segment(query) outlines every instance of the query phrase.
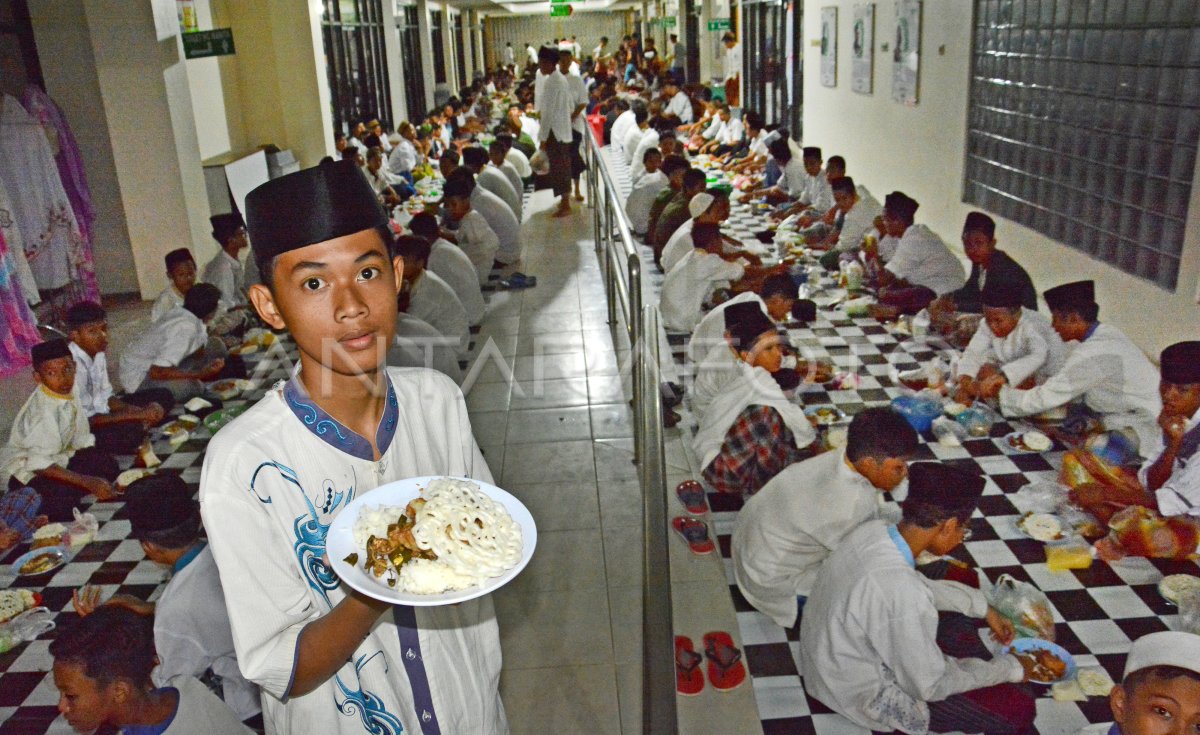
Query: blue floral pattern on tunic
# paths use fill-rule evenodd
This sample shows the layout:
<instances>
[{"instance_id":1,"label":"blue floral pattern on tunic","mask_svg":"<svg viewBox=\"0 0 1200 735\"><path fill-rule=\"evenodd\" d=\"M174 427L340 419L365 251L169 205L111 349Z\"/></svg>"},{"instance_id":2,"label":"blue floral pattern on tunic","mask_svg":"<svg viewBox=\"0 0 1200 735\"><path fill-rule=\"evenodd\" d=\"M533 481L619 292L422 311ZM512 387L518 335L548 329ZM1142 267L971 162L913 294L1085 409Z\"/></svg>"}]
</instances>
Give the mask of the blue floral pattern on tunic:
<instances>
[{"instance_id":1,"label":"blue floral pattern on tunic","mask_svg":"<svg viewBox=\"0 0 1200 735\"><path fill-rule=\"evenodd\" d=\"M374 658L383 654L381 650L370 656L364 655L355 660L355 674L358 679L358 689L352 689L343 682L340 676L335 676L336 683L345 698L337 704L339 711L346 715L352 716L356 714L361 718L364 729L373 735L397 735L405 730L398 717L388 711L380 698L372 692L363 690L360 675L363 668ZM383 658L384 673L387 673L386 657Z\"/></svg>"},{"instance_id":2,"label":"blue floral pattern on tunic","mask_svg":"<svg viewBox=\"0 0 1200 735\"><path fill-rule=\"evenodd\" d=\"M320 512L301 484L294 470L277 462L263 462L255 471L250 482L251 492L264 504L272 502L269 493L265 498L257 488L260 473L267 469L275 469L281 479L298 489L309 511L295 518L293 524L294 541L293 550L308 586L322 596L328 606L332 607L328 593L339 585L338 577L323 560L330 522L322 522L321 517L329 518L333 512L353 499L355 491L354 483L347 491L334 491L332 483L327 482L318 500L321 504Z\"/></svg>"}]
</instances>

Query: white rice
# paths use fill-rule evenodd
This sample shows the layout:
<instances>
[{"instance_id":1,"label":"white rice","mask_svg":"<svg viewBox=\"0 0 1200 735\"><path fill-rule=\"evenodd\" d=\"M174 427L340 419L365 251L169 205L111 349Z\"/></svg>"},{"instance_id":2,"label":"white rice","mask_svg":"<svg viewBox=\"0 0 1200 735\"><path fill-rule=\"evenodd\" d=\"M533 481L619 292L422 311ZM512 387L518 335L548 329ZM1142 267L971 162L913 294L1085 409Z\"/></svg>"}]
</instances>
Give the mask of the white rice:
<instances>
[{"instance_id":1,"label":"white rice","mask_svg":"<svg viewBox=\"0 0 1200 735\"><path fill-rule=\"evenodd\" d=\"M367 541L371 536L382 537L386 536L388 526L396 522L404 514L405 506L380 506L376 507L365 507L361 510L352 530L355 549L365 554Z\"/></svg>"}]
</instances>

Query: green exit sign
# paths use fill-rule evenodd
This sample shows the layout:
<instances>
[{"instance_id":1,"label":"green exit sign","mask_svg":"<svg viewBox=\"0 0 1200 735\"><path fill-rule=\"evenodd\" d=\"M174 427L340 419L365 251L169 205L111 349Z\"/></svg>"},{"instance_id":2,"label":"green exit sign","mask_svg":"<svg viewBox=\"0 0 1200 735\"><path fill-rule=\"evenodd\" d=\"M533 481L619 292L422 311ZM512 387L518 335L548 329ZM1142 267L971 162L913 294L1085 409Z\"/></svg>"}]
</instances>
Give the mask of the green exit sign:
<instances>
[{"instance_id":1,"label":"green exit sign","mask_svg":"<svg viewBox=\"0 0 1200 735\"><path fill-rule=\"evenodd\" d=\"M205 31L197 31L181 34L185 53L185 58L192 59L228 55L233 55L235 51L232 30L227 28Z\"/></svg>"},{"instance_id":2,"label":"green exit sign","mask_svg":"<svg viewBox=\"0 0 1200 735\"><path fill-rule=\"evenodd\" d=\"M719 18L710 20L707 23L707 31L718 31L731 29L731 18Z\"/></svg>"},{"instance_id":3,"label":"green exit sign","mask_svg":"<svg viewBox=\"0 0 1200 735\"><path fill-rule=\"evenodd\" d=\"M564 17L571 16L573 12L573 7L568 4L553 4L550 9L550 17Z\"/></svg>"}]
</instances>

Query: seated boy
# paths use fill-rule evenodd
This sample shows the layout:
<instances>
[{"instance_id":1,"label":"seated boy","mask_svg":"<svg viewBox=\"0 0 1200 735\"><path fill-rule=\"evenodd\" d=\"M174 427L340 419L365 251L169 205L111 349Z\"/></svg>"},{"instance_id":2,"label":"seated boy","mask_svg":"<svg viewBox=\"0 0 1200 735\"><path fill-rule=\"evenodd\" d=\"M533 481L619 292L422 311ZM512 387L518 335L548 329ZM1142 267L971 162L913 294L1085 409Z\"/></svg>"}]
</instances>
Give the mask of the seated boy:
<instances>
[{"instance_id":1,"label":"seated boy","mask_svg":"<svg viewBox=\"0 0 1200 735\"><path fill-rule=\"evenodd\" d=\"M780 210L771 216L779 221L793 215L798 215L798 225L802 228L814 228L806 232L817 234L824 233L833 222L835 202L832 191L832 182L846 175L846 165L843 156L832 156L823 170L821 149L816 147L804 147L803 152L803 161L805 174L803 191L799 195L796 203Z\"/></svg>"},{"instance_id":2,"label":"seated boy","mask_svg":"<svg viewBox=\"0 0 1200 735\"><path fill-rule=\"evenodd\" d=\"M251 732L221 700L196 678L184 675L169 680L163 688L155 688L150 674L157 664L152 618L118 605L106 605L72 625L60 628L48 649L53 659L53 680L59 691L58 710L77 732L90 733L100 728L113 728L125 733L150 732L166 735L184 735L190 733L210 733L214 735L247 735Z\"/></svg>"},{"instance_id":3,"label":"seated boy","mask_svg":"<svg viewBox=\"0 0 1200 735\"><path fill-rule=\"evenodd\" d=\"M696 456L700 458L705 481L716 491L749 496L753 494L786 467L809 456L803 449L813 443L816 435L801 407L787 398L773 375L781 369L783 355L782 340L773 322L753 304L743 304L725 311L727 332L738 361L728 381L703 414L693 445Z\"/></svg>"},{"instance_id":4,"label":"seated boy","mask_svg":"<svg viewBox=\"0 0 1200 735\"><path fill-rule=\"evenodd\" d=\"M644 156L645 172L638 180L632 183L631 191L626 200L625 209L634 235L639 237L643 236L648 225L650 207L661 192L669 186L666 174L660 169L663 158L661 151L657 149L649 149Z\"/></svg>"},{"instance_id":5,"label":"seated boy","mask_svg":"<svg viewBox=\"0 0 1200 735\"><path fill-rule=\"evenodd\" d=\"M475 269L479 287L485 285L488 281L499 245L499 239L482 215L473 209L471 195L472 183L460 178L454 181L446 180L443 190L443 201L448 220L458 227L452 231L441 230L441 237L456 245L467 255Z\"/></svg>"},{"instance_id":6,"label":"seated boy","mask_svg":"<svg viewBox=\"0 0 1200 735\"><path fill-rule=\"evenodd\" d=\"M685 171L681 180L681 190L663 208L654 224L648 243L654 248L656 264L661 265L662 252L671 235L690 218L689 205L694 197L704 192L708 180L705 172L696 168L690 168Z\"/></svg>"},{"instance_id":7,"label":"seated boy","mask_svg":"<svg viewBox=\"0 0 1200 735\"><path fill-rule=\"evenodd\" d=\"M79 505L82 497L90 494L100 501L114 500L117 496L113 482L119 473L118 465L111 455L95 447L95 438L89 428L86 413L74 391L76 365L66 340L57 339L35 345L31 351L34 377L38 385L17 414L6 445L0 449L0 487L14 490L24 486L32 486L41 495L41 511L52 521L70 521L73 517L72 509Z\"/></svg>"},{"instance_id":8,"label":"seated boy","mask_svg":"<svg viewBox=\"0 0 1200 735\"><path fill-rule=\"evenodd\" d=\"M495 195L504 202L519 223L522 216L522 189L515 188L498 168L491 166L488 151L477 145L471 145L463 148L461 157L462 167L470 170L475 176L476 185Z\"/></svg>"},{"instance_id":9,"label":"seated boy","mask_svg":"<svg viewBox=\"0 0 1200 735\"><path fill-rule=\"evenodd\" d=\"M714 224L719 226L728 219L730 212L729 196L722 190L709 190L693 196L687 206L690 218L680 225L667 240L662 250L661 262L664 272L669 272L673 267L692 247L692 229L695 224L704 223ZM761 259L756 255L742 251L744 243L722 234L723 246L723 253L727 255L738 255L747 262L754 265L761 265Z\"/></svg>"},{"instance_id":10,"label":"seated boy","mask_svg":"<svg viewBox=\"0 0 1200 735\"><path fill-rule=\"evenodd\" d=\"M1108 695L1114 723L1086 727L1082 732L1113 735L1175 735L1200 730L1200 635L1178 631L1161 631L1144 635L1133 643L1126 660L1123 679Z\"/></svg>"},{"instance_id":11,"label":"seated boy","mask_svg":"<svg viewBox=\"0 0 1200 735\"><path fill-rule=\"evenodd\" d=\"M150 318L151 323L159 319L175 306L182 306L185 295L196 282L197 274L196 264L188 248L179 248L166 254L165 261L169 284L156 299L152 307Z\"/></svg>"},{"instance_id":12,"label":"seated boy","mask_svg":"<svg viewBox=\"0 0 1200 735\"><path fill-rule=\"evenodd\" d=\"M1129 430L1142 448L1152 447L1160 432L1157 420L1163 407L1158 391L1159 374L1147 357L1117 328L1099 322L1093 281L1078 281L1053 288L1043 293L1053 318L1052 325L1065 343L1077 342L1069 349L1063 367L1044 383L1027 390L1010 385L1002 374L993 375L980 386L982 395L997 395L1003 415L1017 417L1039 414L1081 398L1086 407L1097 413L1107 430Z\"/></svg>"},{"instance_id":13,"label":"seated boy","mask_svg":"<svg viewBox=\"0 0 1200 735\"><path fill-rule=\"evenodd\" d=\"M449 285L436 274L427 270L426 266L430 252L430 243L423 238L413 235L405 235L396 239L394 250L396 256L403 259L404 292L408 295L409 303L407 313L431 325L455 345L460 357L465 357L469 351L470 337L469 323L464 307Z\"/></svg>"},{"instance_id":14,"label":"seated boy","mask_svg":"<svg viewBox=\"0 0 1200 735\"><path fill-rule=\"evenodd\" d=\"M498 140L493 140L489 145L487 150L489 159L490 167L503 174L517 196L515 201L517 208L515 212L519 221L523 218L524 184L514 164L508 161L506 156L507 148Z\"/></svg>"},{"instance_id":15,"label":"seated boy","mask_svg":"<svg viewBox=\"0 0 1200 735\"><path fill-rule=\"evenodd\" d=\"M1200 462L1195 461L1200 447L1200 382L1200 341L1174 343L1161 352L1159 391L1163 406L1158 418L1159 435L1153 443L1143 448L1147 460L1141 467L1137 483L1080 486L1072 491L1072 500L1106 524L1115 513L1131 506L1141 506L1163 517L1189 517L1200 520Z\"/></svg>"},{"instance_id":16,"label":"seated boy","mask_svg":"<svg viewBox=\"0 0 1200 735\"><path fill-rule=\"evenodd\" d=\"M155 682L163 686L177 677L215 677L220 686L220 697L240 720L261 729L261 711L258 688L244 679L237 663L220 577L207 542L203 539L198 507L184 481L177 475L161 473L144 478L130 485L125 496L133 540L139 541L147 559L171 570L171 576L156 602L147 602L128 595L114 595L104 605L119 606L153 617L153 637L159 665L153 673ZM100 588L87 585L73 596L74 607L81 616L93 614L98 608Z\"/></svg>"},{"instance_id":17,"label":"seated boy","mask_svg":"<svg viewBox=\"0 0 1200 735\"><path fill-rule=\"evenodd\" d=\"M879 318L886 318L897 313L914 314L920 311L936 298L959 289L965 281L966 273L961 263L940 238L926 226L913 224L915 213L919 206L917 202L901 192L894 192L886 196L883 213L883 222L888 236L895 239L895 250L889 257L880 246L875 261L881 259L887 264L873 269L878 275L879 303L873 311Z\"/></svg>"},{"instance_id":18,"label":"seated boy","mask_svg":"<svg viewBox=\"0 0 1200 735\"><path fill-rule=\"evenodd\" d=\"M992 608L981 591L953 582L930 580L914 568L914 560L926 551L943 556L961 544L984 486L984 477L933 462L918 462L908 467L909 488L899 526L872 519L846 535L821 566L802 614L800 649L806 693L858 725L873 731L914 733L963 731L991 735L1020 735L1031 730L1035 713L1034 696L1022 683L1033 664L1029 659L1005 654L991 660L976 630L975 619L984 619L1000 643L1009 643L1015 634L1011 623Z\"/></svg>"},{"instance_id":19,"label":"seated boy","mask_svg":"<svg viewBox=\"0 0 1200 735\"><path fill-rule=\"evenodd\" d=\"M660 301L664 325L673 331L690 332L701 320L703 302L713 294L714 288L732 286L736 281L741 290L754 290L766 276L773 274L774 270L744 264L734 256L723 255L723 238L716 224L700 224L693 227L692 238L694 247L684 255L664 278Z\"/></svg>"},{"instance_id":20,"label":"seated boy","mask_svg":"<svg viewBox=\"0 0 1200 735\"><path fill-rule=\"evenodd\" d=\"M388 731L499 734L508 730L498 690L501 656L498 630L491 596L439 607L393 606L362 595L341 584L323 560L326 528L351 500L404 477L447 475L492 480L472 433L462 394L449 378L429 370L386 368L383 361L393 338L403 263L391 255L392 236L369 186L349 161L307 169L265 183L246 196L249 227L264 282L251 287L250 297L259 315L274 329L287 329L298 347L300 366L294 378L276 387L209 441L200 483L200 508L221 579L241 672L260 687L267 732L358 733L369 727Z\"/></svg>"},{"instance_id":21,"label":"seated boy","mask_svg":"<svg viewBox=\"0 0 1200 735\"><path fill-rule=\"evenodd\" d=\"M805 242L812 248L831 252L821 258L822 265L830 270L836 270L841 253L857 252L868 234L879 236L875 223L882 216L882 207L864 186L857 186L852 177L844 176L830 182L836 209L833 226L827 234L810 236Z\"/></svg>"},{"instance_id":22,"label":"seated boy","mask_svg":"<svg viewBox=\"0 0 1200 735\"><path fill-rule=\"evenodd\" d=\"M959 378L956 400L968 404L979 398L987 398L980 389L980 384L995 375L1002 374L1006 384L1028 389L1047 380L1061 369L1066 358L1066 347L1046 316L1022 306L1022 294L1012 282L988 280L981 295L983 318L960 359L958 370ZM999 381L990 381L989 389L999 390Z\"/></svg>"},{"instance_id":23,"label":"seated boy","mask_svg":"<svg viewBox=\"0 0 1200 735\"><path fill-rule=\"evenodd\" d=\"M146 429L159 423L174 405L174 398L168 390L158 389L116 396L109 378L106 353L108 338L106 313L100 305L93 302L81 302L71 307L66 316L71 352L76 364L75 392L86 415L98 447L112 454L133 454L146 437Z\"/></svg>"},{"instance_id":24,"label":"seated boy","mask_svg":"<svg viewBox=\"0 0 1200 735\"><path fill-rule=\"evenodd\" d=\"M452 339L446 337L428 323L406 313L408 306L408 294L402 290L398 298L398 310L395 336L385 359L387 365L393 367L413 367L428 368L445 374L461 387L465 376L459 360L457 346Z\"/></svg>"},{"instance_id":25,"label":"seated boy","mask_svg":"<svg viewBox=\"0 0 1200 735\"><path fill-rule=\"evenodd\" d=\"M215 379L224 369L226 352L220 339L208 339L206 326L219 311L220 292L212 284L200 283L189 290L183 307L176 307L156 322L127 348L120 361L120 377L125 389L136 392L151 389L165 389L171 392L177 402L185 402L205 391L202 382Z\"/></svg>"},{"instance_id":26,"label":"seated boy","mask_svg":"<svg viewBox=\"0 0 1200 735\"><path fill-rule=\"evenodd\" d=\"M241 250L248 246L246 228L241 216L235 213L213 215L210 219L213 228L212 236L222 250L205 266L202 280L217 287L220 291L222 308L226 311L247 305L243 269L239 255Z\"/></svg>"},{"instance_id":27,"label":"seated boy","mask_svg":"<svg viewBox=\"0 0 1200 735\"><path fill-rule=\"evenodd\" d=\"M435 216L431 214L423 212L414 216L408 225L413 234L423 238L430 242L430 255L426 265L427 269L440 277L449 285L464 307L469 324L473 326L479 324L485 314L486 306L479 284L477 272L471 260L463 250L443 238Z\"/></svg>"},{"instance_id":28,"label":"seated boy","mask_svg":"<svg viewBox=\"0 0 1200 735\"><path fill-rule=\"evenodd\" d=\"M754 607L785 628L792 627L813 586L821 563L837 546L844 535L866 521L877 517L881 500L880 491L893 491L906 477L908 460L918 448L919 437L903 417L885 406L860 411L850 423L846 450L831 451L789 466L771 480L740 509L732 538L732 556L735 579L741 592Z\"/></svg>"},{"instance_id":29,"label":"seated boy","mask_svg":"<svg viewBox=\"0 0 1200 735\"><path fill-rule=\"evenodd\" d=\"M449 150L440 161L440 167L446 177L446 184L457 180L468 185L472 209L478 212L496 235L498 242L493 268L514 264L519 261L522 247L521 238L521 226L516 216L503 199L485 188L479 186L471 169L465 166L458 166L453 162L454 154Z\"/></svg>"},{"instance_id":30,"label":"seated boy","mask_svg":"<svg viewBox=\"0 0 1200 735\"><path fill-rule=\"evenodd\" d=\"M1028 273L1006 253L996 247L995 222L991 217L981 212L969 212L966 217L963 228L962 239L963 248L972 265L965 285L958 290L939 298L931 308L951 312L980 313L982 284L1000 281L1008 284L1020 294L1021 306L1036 311L1038 307L1036 290Z\"/></svg>"}]
</instances>

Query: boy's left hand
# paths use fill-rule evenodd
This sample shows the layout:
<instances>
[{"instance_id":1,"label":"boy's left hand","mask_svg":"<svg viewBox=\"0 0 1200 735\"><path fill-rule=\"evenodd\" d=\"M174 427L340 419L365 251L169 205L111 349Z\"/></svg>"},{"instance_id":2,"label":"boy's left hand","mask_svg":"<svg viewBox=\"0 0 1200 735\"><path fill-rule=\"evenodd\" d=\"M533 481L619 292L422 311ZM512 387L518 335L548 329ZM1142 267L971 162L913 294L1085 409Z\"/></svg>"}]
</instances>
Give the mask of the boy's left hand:
<instances>
[{"instance_id":1,"label":"boy's left hand","mask_svg":"<svg viewBox=\"0 0 1200 735\"><path fill-rule=\"evenodd\" d=\"M994 640L1004 645L1010 644L1015 637L1016 632L1012 622L996 610L989 606L985 619Z\"/></svg>"}]
</instances>

